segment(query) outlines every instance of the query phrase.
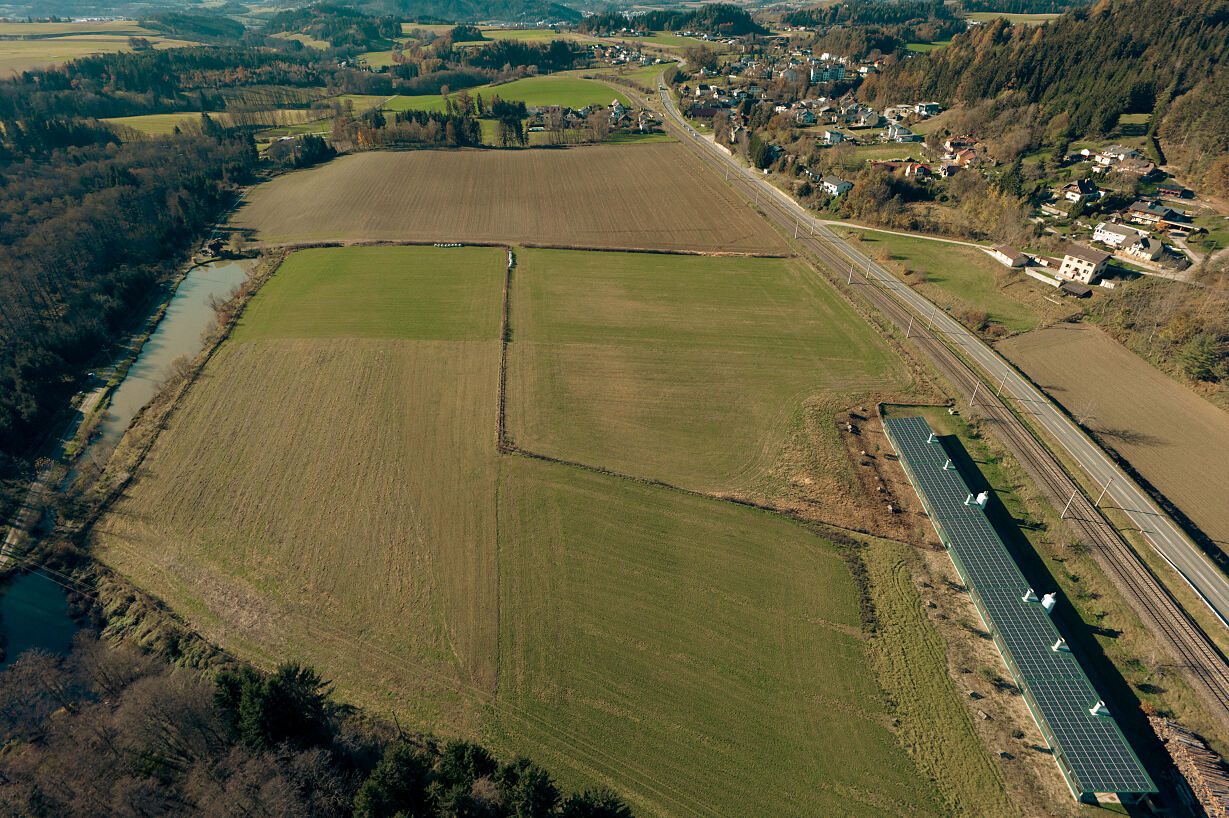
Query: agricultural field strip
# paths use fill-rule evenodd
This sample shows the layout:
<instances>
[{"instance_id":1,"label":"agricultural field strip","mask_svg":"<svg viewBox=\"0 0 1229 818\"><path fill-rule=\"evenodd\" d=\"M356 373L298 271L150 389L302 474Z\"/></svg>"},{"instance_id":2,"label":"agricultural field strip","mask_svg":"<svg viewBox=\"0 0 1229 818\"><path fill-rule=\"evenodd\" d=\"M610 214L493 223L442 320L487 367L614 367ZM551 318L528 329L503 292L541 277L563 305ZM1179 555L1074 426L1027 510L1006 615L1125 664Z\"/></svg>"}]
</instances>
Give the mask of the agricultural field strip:
<instances>
[{"instance_id":1,"label":"agricultural field strip","mask_svg":"<svg viewBox=\"0 0 1229 818\"><path fill-rule=\"evenodd\" d=\"M1229 482L1229 416L1162 373L1095 328L1084 325L1058 325L1000 342L996 347L1036 383L1115 450L1223 550L1229 551L1229 510L1223 501ZM1124 403L1123 395L1135 397Z\"/></svg>"},{"instance_id":2,"label":"agricultural field strip","mask_svg":"<svg viewBox=\"0 0 1229 818\"><path fill-rule=\"evenodd\" d=\"M518 243L600 249L686 251L775 255L789 254L782 238L718 180L696 172L695 159L675 142L638 145L574 147L562 150L365 152L346 156L312 169L285 174L254 189L232 219L230 229L243 230L256 245L300 245L326 241L460 241L507 244Z\"/></svg>"},{"instance_id":3,"label":"agricultural field strip","mask_svg":"<svg viewBox=\"0 0 1229 818\"><path fill-rule=\"evenodd\" d=\"M513 440L538 453L713 494L744 490L768 471L786 442L789 421L799 406L816 395L839 394L852 401L877 390L899 390L909 385L898 364L870 328L797 260L682 257L654 254L596 254L576 251L532 250L521 253L513 285L512 341L509 346L508 425Z\"/></svg>"}]
</instances>

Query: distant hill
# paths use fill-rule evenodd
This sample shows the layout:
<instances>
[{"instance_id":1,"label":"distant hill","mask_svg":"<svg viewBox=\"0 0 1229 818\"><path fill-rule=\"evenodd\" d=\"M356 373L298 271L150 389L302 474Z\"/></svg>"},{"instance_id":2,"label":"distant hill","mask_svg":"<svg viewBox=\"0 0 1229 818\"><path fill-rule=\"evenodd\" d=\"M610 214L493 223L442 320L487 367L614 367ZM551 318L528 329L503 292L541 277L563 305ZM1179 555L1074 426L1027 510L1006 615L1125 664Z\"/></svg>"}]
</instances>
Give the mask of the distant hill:
<instances>
[{"instance_id":1,"label":"distant hill","mask_svg":"<svg viewBox=\"0 0 1229 818\"><path fill-rule=\"evenodd\" d=\"M1094 6L1074 9L1039 27L1012 26L1003 20L992 21L957 36L948 47L893 64L883 74L869 79L858 92L865 99L888 103L904 99L934 99L948 105L978 106L987 122L1007 122L1036 105L1034 114L1013 119L1034 124L1034 138L1052 143L1110 134L1123 114L1148 114L1147 135L1157 138L1167 160L1206 188L1229 196L1229 110L1225 89L1229 87L1229 0L1101 0Z\"/></svg>"},{"instance_id":2,"label":"distant hill","mask_svg":"<svg viewBox=\"0 0 1229 818\"><path fill-rule=\"evenodd\" d=\"M453 23L492 21L511 23L557 22L570 23L578 22L582 17L581 13L570 7L548 0L372 0L364 4L365 8L385 13L399 15L410 21L428 22L435 21Z\"/></svg>"}]
</instances>

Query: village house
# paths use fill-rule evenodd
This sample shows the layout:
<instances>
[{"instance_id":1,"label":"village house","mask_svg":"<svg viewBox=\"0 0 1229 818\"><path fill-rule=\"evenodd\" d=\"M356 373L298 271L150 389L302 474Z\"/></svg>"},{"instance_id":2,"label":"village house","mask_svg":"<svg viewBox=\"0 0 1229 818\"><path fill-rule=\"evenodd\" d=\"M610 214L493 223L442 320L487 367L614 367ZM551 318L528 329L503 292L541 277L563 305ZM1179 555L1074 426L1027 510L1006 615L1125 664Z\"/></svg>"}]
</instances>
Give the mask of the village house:
<instances>
[{"instance_id":1,"label":"village house","mask_svg":"<svg viewBox=\"0 0 1229 818\"><path fill-rule=\"evenodd\" d=\"M1101 150L1093 152L1086 149L1080 152L1086 155L1090 155L1097 164L1108 166L1130 159L1140 159L1144 156L1137 150L1119 145L1111 145Z\"/></svg>"},{"instance_id":2,"label":"village house","mask_svg":"<svg viewBox=\"0 0 1229 818\"><path fill-rule=\"evenodd\" d=\"M921 141L921 137L915 134L907 127L898 123L890 122L885 129L883 133L883 138L887 141L902 143Z\"/></svg>"},{"instance_id":3,"label":"village house","mask_svg":"<svg viewBox=\"0 0 1229 818\"><path fill-rule=\"evenodd\" d=\"M1079 244L1070 244L1066 249L1058 273L1060 277L1086 284L1092 283L1105 269L1109 258L1109 254Z\"/></svg>"},{"instance_id":4,"label":"village house","mask_svg":"<svg viewBox=\"0 0 1229 818\"><path fill-rule=\"evenodd\" d=\"M828 194L834 197L838 197L844 193L852 189L852 183L833 175L826 175L820 181L823 188Z\"/></svg>"},{"instance_id":5,"label":"village house","mask_svg":"<svg viewBox=\"0 0 1229 818\"><path fill-rule=\"evenodd\" d=\"M1137 260L1147 262L1156 262L1164 255L1165 247L1161 241L1153 237L1145 235L1130 243L1123 249L1123 253Z\"/></svg>"},{"instance_id":6,"label":"village house","mask_svg":"<svg viewBox=\"0 0 1229 818\"><path fill-rule=\"evenodd\" d=\"M1022 267L1026 266L1029 260L1029 256L1016 250L1008 245L1000 244L995 246L987 252L994 258L1001 263L1009 267Z\"/></svg>"},{"instance_id":7,"label":"village house","mask_svg":"<svg viewBox=\"0 0 1229 818\"><path fill-rule=\"evenodd\" d=\"M1138 200L1127 209L1127 216L1130 221L1180 235L1188 235L1193 231L1194 227L1190 222L1189 216L1185 213L1156 203Z\"/></svg>"},{"instance_id":8,"label":"village house","mask_svg":"<svg viewBox=\"0 0 1229 818\"><path fill-rule=\"evenodd\" d=\"M830 129L825 129L823 136L824 142L829 145L834 145L847 140L848 136L842 132Z\"/></svg>"},{"instance_id":9,"label":"village house","mask_svg":"<svg viewBox=\"0 0 1229 818\"><path fill-rule=\"evenodd\" d=\"M1101 192L1095 183L1090 178L1086 178L1067 183L1061 190L1062 198L1071 202L1078 203L1082 201L1086 198L1095 199L1100 198Z\"/></svg>"},{"instance_id":10,"label":"village house","mask_svg":"<svg viewBox=\"0 0 1229 818\"><path fill-rule=\"evenodd\" d=\"M933 102L917 103L914 107L915 113L925 117L936 116L940 111L940 104Z\"/></svg>"},{"instance_id":11,"label":"village house","mask_svg":"<svg viewBox=\"0 0 1229 818\"><path fill-rule=\"evenodd\" d=\"M960 167L971 167L976 161L976 153L971 149L964 149L957 152L954 157L954 164Z\"/></svg>"},{"instance_id":12,"label":"village house","mask_svg":"<svg viewBox=\"0 0 1229 818\"><path fill-rule=\"evenodd\" d=\"M805 126L815 125L817 121L815 114L811 111L807 109L801 109L796 113L795 118L797 124Z\"/></svg>"},{"instance_id":13,"label":"village house","mask_svg":"<svg viewBox=\"0 0 1229 818\"><path fill-rule=\"evenodd\" d=\"M1158 185L1157 190L1158 194L1178 198L1191 198L1193 195L1192 191L1175 182L1166 182Z\"/></svg>"},{"instance_id":14,"label":"village house","mask_svg":"<svg viewBox=\"0 0 1229 818\"><path fill-rule=\"evenodd\" d=\"M1121 248L1130 244L1147 235L1146 231L1110 222L1102 222L1096 226L1093 236L1094 240L1115 248Z\"/></svg>"}]
</instances>

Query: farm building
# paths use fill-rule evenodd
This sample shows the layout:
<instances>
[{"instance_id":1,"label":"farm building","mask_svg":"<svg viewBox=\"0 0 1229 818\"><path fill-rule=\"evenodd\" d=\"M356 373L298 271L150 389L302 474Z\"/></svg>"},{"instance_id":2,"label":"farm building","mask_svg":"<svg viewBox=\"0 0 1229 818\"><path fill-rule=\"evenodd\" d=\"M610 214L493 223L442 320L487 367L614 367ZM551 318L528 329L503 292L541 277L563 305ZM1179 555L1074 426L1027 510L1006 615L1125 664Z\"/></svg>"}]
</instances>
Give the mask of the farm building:
<instances>
[{"instance_id":1,"label":"farm building","mask_svg":"<svg viewBox=\"0 0 1229 818\"><path fill-rule=\"evenodd\" d=\"M991 256L1001 263L1009 267L1022 267L1027 265L1029 258L1026 254L1022 253L1007 245L1003 244L998 244L988 251Z\"/></svg>"},{"instance_id":2,"label":"farm building","mask_svg":"<svg viewBox=\"0 0 1229 818\"><path fill-rule=\"evenodd\" d=\"M1058 288L1063 292L1078 298L1086 298L1091 296L1092 290L1087 285L1072 281L1062 281Z\"/></svg>"}]
</instances>

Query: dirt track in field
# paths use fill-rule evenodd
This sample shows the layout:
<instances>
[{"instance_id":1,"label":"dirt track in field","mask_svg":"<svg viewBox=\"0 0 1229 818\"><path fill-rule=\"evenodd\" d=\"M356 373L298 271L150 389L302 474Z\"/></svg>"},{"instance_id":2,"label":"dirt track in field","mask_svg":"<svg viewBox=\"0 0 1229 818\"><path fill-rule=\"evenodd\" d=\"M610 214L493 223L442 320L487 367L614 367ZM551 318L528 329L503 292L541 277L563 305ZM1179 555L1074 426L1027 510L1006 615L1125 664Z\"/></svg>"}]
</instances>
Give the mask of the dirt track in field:
<instances>
[{"instance_id":1,"label":"dirt track in field","mask_svg":"<svg viewBox=\"0 0 1229 818\"><path fill-rule=\"evenodd\" d=\"M1223 550L1229 552L1229 511L1224 498L1229 478L1229 416L1156 369L1092 326L1063 324L1012 338L1000 344L997 348L1081 422L1114 449Z\"/></svg>"},{"instance_id":2,"label":"dirt track in field","mask_svg":"<svg viewBox=\"0 0 1229 818\"><path fill-rule=\"evenodd\" d=\"M588 248L775 254L789 253L783 241L753 209L699 165L681 144L655 144L510 151L493 150L373 152L348 155L316 168L284 175L255 189L234 216L231 226L247 232L251 241L263 245L376 241L483 242L526 243Z\"/></svg>"}]
</instances>

